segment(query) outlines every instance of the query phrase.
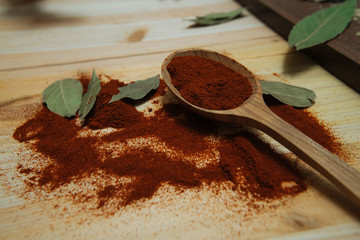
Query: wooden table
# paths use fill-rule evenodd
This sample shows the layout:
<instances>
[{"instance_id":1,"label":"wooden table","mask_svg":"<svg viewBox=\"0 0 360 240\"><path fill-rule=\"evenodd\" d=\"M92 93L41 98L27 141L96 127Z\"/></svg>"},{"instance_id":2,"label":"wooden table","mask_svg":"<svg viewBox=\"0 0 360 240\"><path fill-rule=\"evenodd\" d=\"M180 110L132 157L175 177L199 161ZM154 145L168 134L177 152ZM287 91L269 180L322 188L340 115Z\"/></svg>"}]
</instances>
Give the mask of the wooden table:
<instances>
[{"instance_id":1,"label":"wooden table","mask_svg":"<svg viewBox=\"0 0 360 240\"><path fill-rule=\"evenodd\" d=\"M360 30L360 21L354 20L348 26L339 36L323 44L302 50L328 71L339 78L357 91L360 92L360 83L359 79L360 71L360 38L356 35ZM247 7L247 9L255 15L268 26L275 30L280 35L285 39L287 39L291 30L295 24L305 17L322 9L330 7L340 3L336 2L324 1L320 3L315 1L289 0L236 0L241 4Z\"/></svg>"},{"instance_id":2,"label":"wooden table","mask_svg":"<svg viewBox=\"0 0 360 240\"><path fill-rule=\"evenodd\" d=\"M14 129L32 115L24 110L41 102L41 92L51 83L58 79L76 77L83 73L91 73L92 69L122 81L132 81L159 74L162 62L168 54L178 49L200 47L221 52L239 61L263 79L283 81L315 90L318 100L310 110L324 121L331 124L333 131L340 137L353 156L348 163L360 170L360 95L302 54L291 49L284 40L249 13L234 21L215 26L200 28L187 28L191 24L183 19L214 12L232 10L239 6L237 2L228 0L173 0L122 0L50 0L40 2L38 8L26 9L8 9L3 1L0 6L0 158L0 239L147 239L151 238L206 239L288 238L295 239L332 239L343 238L354 239L360 237L359 209L354 208L342 195L325 180L316 175L311 178L313 182L307 191L276 207L260 213L253 213L245 218L239 209L224 208L224 199L203 195L201 200L193 200L193 194L185 195L184 199L170 199L168 204L139 210L127 208L106 217L89 213L71 214L71 205L67 211L54 207L54 199L48 196L35 201L33 195L20 196L23 183L16 172L17 154L22 147L12 136Z\"/></svg>"}]
</instances>

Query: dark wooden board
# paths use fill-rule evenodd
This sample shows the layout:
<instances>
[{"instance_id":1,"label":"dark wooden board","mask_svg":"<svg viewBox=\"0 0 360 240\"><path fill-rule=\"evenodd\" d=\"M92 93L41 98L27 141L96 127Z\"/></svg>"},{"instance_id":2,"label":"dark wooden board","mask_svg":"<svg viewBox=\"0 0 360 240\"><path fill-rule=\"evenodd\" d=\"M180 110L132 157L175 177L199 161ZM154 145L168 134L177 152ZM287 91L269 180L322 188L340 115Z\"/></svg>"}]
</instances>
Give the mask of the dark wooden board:
<instances>
[{"instance_id":1,"label":"dark wooden board","mask_svg":"<svg viewBox=\"0 0 360 240\"><path fill-rule=\"evenodd\" d=\"M360 32L360 21L352 21L343 33L334 39L322 44L301 51L310 56L328 71L346 83L360 93L360 37L355 33ZM318 10L328 7L334 3L318 3L302 0L236 0L241 4L284 38L287 39L292 27L299 21L306 16Z\"/></svg>"}]
</instances>

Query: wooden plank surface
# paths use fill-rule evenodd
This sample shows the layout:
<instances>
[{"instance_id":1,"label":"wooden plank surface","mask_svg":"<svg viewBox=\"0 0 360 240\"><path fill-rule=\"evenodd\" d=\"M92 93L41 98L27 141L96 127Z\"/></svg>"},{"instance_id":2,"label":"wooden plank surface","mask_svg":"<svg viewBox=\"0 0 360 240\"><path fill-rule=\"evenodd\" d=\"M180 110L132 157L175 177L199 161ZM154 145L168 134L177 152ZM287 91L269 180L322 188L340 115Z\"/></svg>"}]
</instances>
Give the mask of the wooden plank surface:
<instances>
[{"instance_id":1,"label":"wooden plank surface","mask_svg":"<svg viewBox=\"0 0 360 240\"><path fill-rule=\"evenodd\" d=\"M359 79L360 71L360 40L357 34L360 30L360 22L355 17L344 32L337 37L325 43L301 51L310 56L323 67L356 90L360 92L360 83ZM317 11L339 3L329 2L321 2L294 0L236 0L246 7L263 22L273 29L285 39L287 39L291 30L295 24L305 17Z\"/></svg>"},{"instance_id":2,"label":"wooden plank surface","mask_svg":"<svg viewBox=\"0 0 360 240\"><path fill-rule=\"evenodd\" d=\"M61 78L76 77L82 73L90 73L93 67L99 72L126 82L159 74L162 61L174 50L197 47L205 48L223 53L239 61L263 79L284 81L314 90L317 95L317 102L311 109L320 119L331 124L333 131L341 138L353 157L349 160L349 164L360 170L360 98L359 94L319 66L306 56L291 49L283 39L249 13L237 20L220 25L202 28L187 28L190 24L183 19L212 12L236 9L239 5L234 1L224 0L138 1L92 0L48 0L40 2L38 13L34 15L27 9L9 11L3 2L0 6L0 179L0 239L111 239L115 238L128 239L193 239L263 239L267 238L282 239L333 239L340 238L355 239L360 237L359 212L329 183L314 173L308 177L309 189L296 197L284 199L281 203L274 203L274 207L260 213L246 211L245 206L226 195L214 195L204 192L186 192L180 196L171 196L165 204L154 197L147 208L136 209L129 207L106 217L100 213L89 213L65 199L61 202L50 195L44 195L39 199L35 193L22 194L23 183L16 172L17 154L25 154L23 146L12 138L13 130L33 114L40 102L43 89L51 83Z\"/></svg>"},{"instance_id":3,"label":"wooden plank surface","mask_svg":"<svg viewBox=\"0 0 360 240\"><path fill-rule=\"evenodd\" d=\"M307 16L318 11L329 7L334 6L334 4L326 3L320 4L314 3L316 2L293 1L289 5L289 1L275 0L261 0L261 2L287 19L293 24L295 24ZM357 36L357 34L360 30L360 21L353 20L347 27L342 34L326 43L328 45L348 58L352 60L360 66L360 40ZM349 44L350 41L354 44Z\"/></svg>"}]
</instances>

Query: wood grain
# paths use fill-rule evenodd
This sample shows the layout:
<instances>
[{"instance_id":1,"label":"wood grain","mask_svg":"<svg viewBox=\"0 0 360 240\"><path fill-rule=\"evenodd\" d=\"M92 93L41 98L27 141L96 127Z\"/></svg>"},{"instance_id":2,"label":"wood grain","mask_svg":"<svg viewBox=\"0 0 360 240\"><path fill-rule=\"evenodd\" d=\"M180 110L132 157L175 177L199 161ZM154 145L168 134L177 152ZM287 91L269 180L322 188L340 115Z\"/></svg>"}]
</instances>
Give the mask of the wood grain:
<instances>
[{"instance_id":1,"label":"wood grain","mask_svg":"<svg viewBox=\"0 0 360 240\"><path fill-rule=\"evenodd\" d=\"M341 35L325 43L301 51L310 56L330 72L342 80L357 91L360 91L359 77L360 73L360 47L360 40L357 35L360 30L360 22L356 20L353 20ZM303 18L317 11L333 5L335 3L318 3L310 1L294 0L254 0L237 0L242 4L248 7L250 11L270 27L276 31L277 31L286 41L293 26Z\"/></svg>"}]
</instances>

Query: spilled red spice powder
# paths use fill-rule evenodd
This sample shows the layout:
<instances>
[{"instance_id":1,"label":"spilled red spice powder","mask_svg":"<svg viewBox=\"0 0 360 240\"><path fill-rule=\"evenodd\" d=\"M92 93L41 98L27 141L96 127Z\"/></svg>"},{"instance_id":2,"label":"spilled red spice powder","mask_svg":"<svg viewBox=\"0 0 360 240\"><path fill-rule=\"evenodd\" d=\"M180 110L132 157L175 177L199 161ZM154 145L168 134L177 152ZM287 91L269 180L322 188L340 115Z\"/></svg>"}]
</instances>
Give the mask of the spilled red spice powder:
<instances>
[{"instance_id":1,"label":"spilled red spice powder","mask_svg":"<svg viewBox=\"0 0 360 240\"><path fill-rule=\"evenodd\" d=\"M112 96L118 93L118 88L126 85L115 80L111 80L106 86L98 97L91 115L88 119L86 125L92 129L99 129L107 127L121 128L132 125L138 121L141 121L142 113L138 112L133 106L122 101L118 101L108 104Z\"/></svg>"},{"instance_id":2,"label":"spilled red spice powder","mask_svg":"<svg viewBox=\"0 0 360 240\"><path fill-rule=\"evenodd\" d=\"M264 99L269 108L283 119L299 129L306 135L308 136L331 152L336 154L340 154L342 144L336 138L332 132L313 115L308 111L304 109L295 108L291 106L282 104L281 102L269 96L264 95Z\"/></svg>"},{"instance_id":3,"label":"spilled red spice powder","mask_svg":"<svg viewBox=\"0 0 360 240\"><path fill-rule=\"evenodd\" d=\"M36 159L38 164L26 166L19 163L18 171L27 177L31 188L39 188L45 191L52 191L71 183L75 184L97 173L103 177L103 181L98 180L90 182L95 185L96 195L89 193L85 199L95 198L98 208L124 206L151 198L160 187L167 184L173 186L180 191L191 188L199 188L205 184L210 185L233 184L233 190L255 199L268 201L290 195L295 195L307 189L306 184L294 169L288 166L286 157L274 151L269 144L262 141L254 134L243 130L224 134L221 128L209 120L199 117L175 103L164 104L160 109L153 108L152 115L146 116L135 108L136 102L121 101L107 104L112 95L117 93L117 88L125 84L115 80L102 84L102 88L85 128L76 125L76 119L67 119L50 112L44 105L34 117L17 128L12 136L20 142L24 142L33 150L48 158L48 163L44 166L42 158ZM313 129L309 136L330 148L337 149L334 140L320 123L306 111L279 104L275 102L267 101L275 112L304 132L308 128ZM152 99L156 96L164 98L165 85L162 80L159 89L148 98ZM81 78L81 82L86 86L90 79ZM105 133L95 132L91 129L103 129ZM106 133L107 128L112 127L112 131ZM218 158L207 162L207 158ZM153 103L162 102L157 99Z\"/></svg>"},{"instance_id":4,"label":"spilled red spice powder","mask_svg":"<svg viewBox=\"0 0 360 240\"><path fill-rule=\"evenodd\" d=\"M199 107L216 110L223 110L235 108L239 106L252 95L252 88L246 77L245 77L220 63L213 60L197 56L179 56L172 59L168 65L167 68L174 86L180 93L184 99Z\"/></svg>"},{"instance_id":5,"label":"spilled red spice powder","mask_svg":"<svg viewBox=\"0 0 360 240\"><path fill-rule=\"evenodd\" d=\"M271 199L288 194L291 195L301 192L307 188L305 182L301 179L293 176L295 174L287 165L286 157L279 154L275 154L273 149L267 144L251 133L244 131L236 134L225 139L219 146L221 157L220 164L223 169L228 172L229 176L238 187L245 192L249 192L257 198L260 199ZM242 179L246 179L246 183L240 182ZM289 188L285 186L291 186Z\"/></svg>"}]
</instances>

